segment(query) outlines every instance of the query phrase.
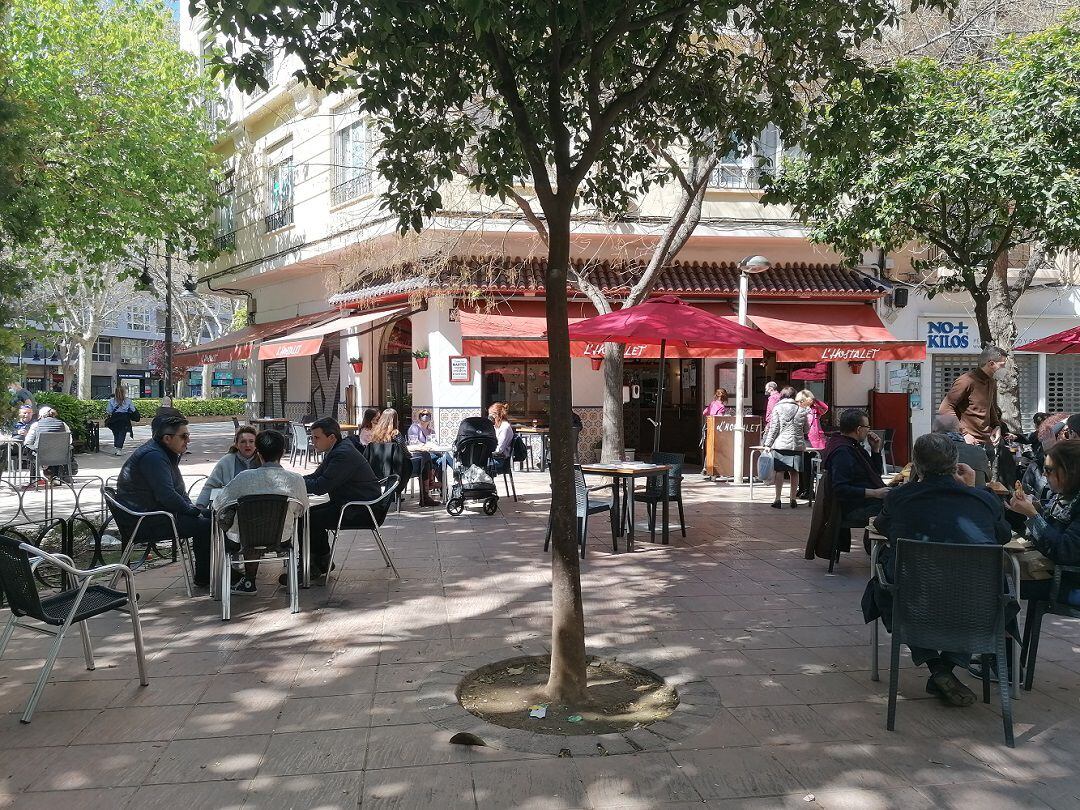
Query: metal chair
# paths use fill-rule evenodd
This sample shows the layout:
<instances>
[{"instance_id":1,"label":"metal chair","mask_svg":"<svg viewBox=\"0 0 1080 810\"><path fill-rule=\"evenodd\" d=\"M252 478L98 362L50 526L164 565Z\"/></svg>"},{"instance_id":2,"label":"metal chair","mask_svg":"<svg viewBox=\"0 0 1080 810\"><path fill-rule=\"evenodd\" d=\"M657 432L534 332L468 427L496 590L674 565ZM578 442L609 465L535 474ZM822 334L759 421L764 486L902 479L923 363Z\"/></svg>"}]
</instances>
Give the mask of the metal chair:
<instances>
[{"instance_id":1,"label":"metal chair","mask_svg":"<svg viewBox=\"0 0 1080 810\"><path fill-rule=\"evenodd\" d=\"M231 619L231 564L258 564L279 559L278 554L283 547L287 550L288 580L291 613L299 613L298 541L300 528L299 521L305 507L300 501L283 494L246 495L237 501L234 523L239 536L239 542L232 540L223 531L221 536L224 549L218 556L221 561L220 582L223 621ZM261 552L256 556L246 557L247 552ZM294 514L291 523L288 518L291 510ZM230 554L241 555L230 558Z\"/></svg>"},{"instance_id":2,"label":"metal chair","mask_svg":"<svg viewBox=\"0 0 1080 810\"><path fill-rule=\"evenodd\" d=\"M927 542L900 538L895 549L895 583L889 583L882 565L878 562L875 573L878 585L892 594L892 638L887 729L895 730L900 648L901 644L939 650L967 651L983 656L983 702L990 703L990 658L995 659L998 674L1007 672L1006 643L1006 608L1011 598L1003 587L1004 566L1011 563L1014 589L1019 583L1019 565L1016 559L1000 546ZM1014 748L1010 690L1004 682L999 689L1006 745ZM1011 671L1018 678L1019 661L1015 660Z\"/></svg>"},{"instance_id":3,"label":"metal chair","mask_svg":"<svg viewBox=\"0 0 1080 810\"><path fill-rule=\"evenodd\" d=\"M372 525L357 528L370 530L383 557L387 567L391 568L395 578L401 578L389 555L380 531L393 501L397 496L399 480L396 474L380 480L384 492L377 498L367 501L352 501L345 504L340 512L337 527L330 532L330 563L327 568L327 576L333 566L333 557L336 544L342 530L351 528L343 525L347 511L359 509L366 511Z\"/></svg>"},{"instance_id":4,"label":"metal chair","mask_svg":"<svg viewBox=\"0 0 1080 810\"><path fill-rule=\"evenodd\" d=\"M677 502L679 514L681 534L686 537L686 531L681 486L685 461L684 454L656 452L652 454L652 463L671 467L667 477L668 487L667 500ZM649 520L651 540L655 542L656 517L658 503L664 499L663 485L664 477L659 475L647 478L644 492L635 494L635 499L646 503Z\"/></svg>"},{"instance_id":5,"label":"metal chair","mask_svg":"<svg viewBox=\"0 0 1080 810\"><path fill-rule=\"evenodd\" d=\"M64 468L64 474L58 477L71 478L72 461L71 435L67 430L44 432L37 435L38 442L34 457L39 478L43 477L42 473L47 468Z\"/></svg>"},{"instance_id":6,"label":"metal chair","mask_svg":"<svg viewBox=\"0 0 1080 810\"><path fill-rule=\"evenodd\" d=\"M586 553L587 525L589 516L611 511L612 505L610 501L602 501L589 499L589 492L611 489L608 485L600 485L593 487L588 487L582 470L579 465L575 465L575 480L576 514L580 554L583 559ZM544 552L549 551L552 528L550 513L544 546ZM613 550L617 551L617 538L612 525L612 536Z\"/></svg>"},{"instance_id":7,"label":"metal chair","mask_svg":"<svg viewBox=\"0 0 1080 810\"><path fill-rule=\"evenodd\" d=\"M91 671L95 669L93 650L86 620L112 610L127 610L130 614L140 681L143 686L148 685L144 649L133 574L126 565L115 563L85 570L77 569L67 555L49 553L0 532L0 584L11 610L11 615L0 637L0 658L4 652L17 626L54 636L54 640L21 719L21 723L29 723L51 672L65 635L73 624L77 624L81 635L86 666ZM54 566L73 579L75 586L43 599L39 597L34 578L38 561ZM125 590L119 590L92 582L102 576L121 577L125 580ZM22 623L22 617L33 618L44 625Z\"/></svg>"},{"instance_id":8,"label":"metal chair","mask_svg":"<svg viewBox=\"0 0 1080 810\"><path fill-rule=\"evenodd\" d=\"M303 465L306 470L309 458L313 458L316 454L310 435L302 423L290 423L292 442L290 458L290 464L295 465L298 456L302 456Z\"/></svg>"},{"instance_id":9,"label":"metal chair","mask_svg":"<svg viewBox=\"0 0 1080 810\"><path fill-rule=\"evenodd\" d=\"M179 550L188 598L193 595L194 556L187 542L187 538L180 538L173 514L163 511L138 512L126 506L118 500L116 492L111 487L105 487L103 492L109 511L117 526L123 546L120 563L126 566L136 544L141 543L147 546L142 562L146 560L156 540L173 540L174 548ZM157 529L158 537L140 537L140 530L148 519L149 525Z\"/></svg>"},{"instance_id":10,"label":"metal chair","mask_svg":"<svg viewBox=\"0 0 1080 810\"><path fill-rule=\"evenodd\" d=\"M516 488L513 476L513 458L510 456L505 458L493 459L489 462L488 471L493 477L499 474L503 476L505 490L507 496L512 496L513 500L517 503ZM495 464L500 461L505 461L505 466L500 470L495 469Z\"/></svg>"},{"instance_id":11,"label":"metal chair","mask_svg":"<svg viewBox=\"0 0 1080 810\"><path fill-rule=\"evenodd\" d=\"M1023 638L1020 662L1024 672L1023 688L1029 692L1032 687L1041 632L1041 626L1044 616L1048 614L1065 617L1080 618L1080 609L1069 604L1066 600L1068 589L1062 592L1062 575L1080 575L1080 566L1062 565L1055 565L1049 601L1032 599L1027 600L1026 618L1023 630Z\"/></svg>"}]
</instances>

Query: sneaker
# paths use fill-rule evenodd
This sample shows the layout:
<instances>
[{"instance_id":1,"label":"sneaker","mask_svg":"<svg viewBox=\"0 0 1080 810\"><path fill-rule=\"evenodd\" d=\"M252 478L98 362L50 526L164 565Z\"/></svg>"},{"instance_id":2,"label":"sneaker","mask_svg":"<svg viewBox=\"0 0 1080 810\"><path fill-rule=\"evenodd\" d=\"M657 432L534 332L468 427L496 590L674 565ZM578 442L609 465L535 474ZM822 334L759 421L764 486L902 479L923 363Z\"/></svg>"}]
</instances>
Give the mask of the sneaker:
<instances>
[{"instance_id":1,"label":"sneaker","mask_svg":"<svg viewBox=\"0 0 1080 810\"><path fill-rule=\"evenodd\" d=\"M238 581L234 582L231 588L231 592L234 594L253 594L257 593L257 588L255 583L251 580L245 577L241 577Z\"/></svg>"}]
</instances>

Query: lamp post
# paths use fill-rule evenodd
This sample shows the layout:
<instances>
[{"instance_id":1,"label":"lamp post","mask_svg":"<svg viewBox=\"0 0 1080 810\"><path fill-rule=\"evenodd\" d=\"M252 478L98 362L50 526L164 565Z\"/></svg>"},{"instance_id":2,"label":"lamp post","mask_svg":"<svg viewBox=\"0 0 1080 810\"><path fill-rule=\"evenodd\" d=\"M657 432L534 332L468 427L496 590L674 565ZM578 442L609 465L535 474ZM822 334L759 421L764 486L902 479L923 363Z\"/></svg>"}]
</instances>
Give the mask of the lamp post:
<instances>
[{"instance_id":1,"label":"lamp post","mask_svg":"<svg viewBox=\"0 0 1080 810\"><path fill-rule=\"evenodd\" d=\"M744 476L745 430L744 411L746 352L745 348L738 348L737 353L735 390L736 421L735 425L733 470L735 483L741 485ZM738 310L738 323L743 326L747 326L748 288L749 275L763 272L771 268L771 262L763 256L753 255L743 259L740 263Z\"/></svg>"},{"instance_id":2,"label":"lamp post","mask_svg":"<svg viewBox=\"0 0 1080 810\"><path fill-rule=\"evenodd\" d=\"M165 249L165 330L164 340L165 360L164 380L165 396L173 397L173 333L172 310L172 262L170 245L166 242Z\"/></svg>"}]
</instances>

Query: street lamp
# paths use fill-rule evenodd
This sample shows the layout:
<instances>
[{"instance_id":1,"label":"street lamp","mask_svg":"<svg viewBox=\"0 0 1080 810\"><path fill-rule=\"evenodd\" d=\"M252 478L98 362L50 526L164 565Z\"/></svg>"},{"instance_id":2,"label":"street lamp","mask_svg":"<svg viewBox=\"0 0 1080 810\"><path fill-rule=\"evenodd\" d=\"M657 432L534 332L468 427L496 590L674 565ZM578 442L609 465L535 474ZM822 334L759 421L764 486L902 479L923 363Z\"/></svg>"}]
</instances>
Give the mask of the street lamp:
<instances>
[{"instance_id":1,"label":"street lamp","mask_svg":"<svg viewBox=\"0 0 1080 810\"><path fill-rule=\"evenodd\" d=\"M741 485L744 476L745 430L744 414L746 350L740 347L737 351L735 394L736 421L735 425L733 470L735 483ZM738 323L743 326L747 326L748 316L748 283L749 275L763 272L771 268L771 263L765 256L753 255L743 259L740 263L738 310Z\"/></svg>"}]
</instances>

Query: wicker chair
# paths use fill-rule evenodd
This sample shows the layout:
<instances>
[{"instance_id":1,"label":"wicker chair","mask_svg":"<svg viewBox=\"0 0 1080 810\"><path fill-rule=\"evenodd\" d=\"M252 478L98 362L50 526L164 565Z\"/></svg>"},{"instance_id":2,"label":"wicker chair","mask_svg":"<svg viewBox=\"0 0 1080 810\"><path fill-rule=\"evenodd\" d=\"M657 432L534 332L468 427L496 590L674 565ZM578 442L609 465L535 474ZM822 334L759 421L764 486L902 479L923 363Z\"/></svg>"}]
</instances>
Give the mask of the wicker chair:
<instances>
[{"instance_id":1,"label":"wicker chair","mask_svg":"<svg viewBox=\"0 0 1080 810\"><path fill-rule=\"evenodd\" d=\"M578 539L581 557L584 558L586 553L587 525L589 516L611 511L611 501L602 501L592 500L588 497L590 492L611 489L607 484L589 488L579 465L575 465L575 480L576 512ZM544 552L549 551L552 527L550 515L544 545ZM615 532L614 525L612 525L612 536L613 550L617 552L617 538Z\"/></svg>"},{"instance_id":2,"label":"wicker chair","mask_svg":"<svg viewBox=\"0 0 1080 810\"><path fill-rule=\"evenodd\" d=\"M1062 594L1062 575L1070 575L1075 578L1080 572L1080 566L1055 565L1049 601L1028 599L1027 603L1026 616L1023 632L1023 640L1021 656L1021 663L1024 673L1023 687L1027 691L1031 690L1033 682L1043 617L1048 614L1065 617L1080 618L1080 608L1073 607L1066 600L1068 589Z\"/></svg>"},{"instance_id":3,"label":"wicker chair","mask_svg":"<svg viewBox=\"0 0 1080 810\"><path fill-rule=\"evenodd\" d=\"M1003 587L1004 565L1012 564L1014 588L1019 582L1018 562L1000 546L944 543L899 539L895 551L895 583L889 583L882 566L878 563L875 574L879 586L892 593L892 638L887 729L893 731L895 727L901 644L939 650L967 651L983 656L983 702L990 703L990 659L995 659L997 672L1006 673L1006 607L1011 598ZM1006 745L1013 748L1014 742L1010 690L1004 682L999 689ZM1011 669L1018 676L1018 660Z\"/></svg>"},{"instance_id":4,"label":"wicker chair","mask_svg":"<svg viewBox=\"0 0 1080 810\"><path fill-rule=\"evenodd\" d=\"M676 502L678 507L681 533L686 538L686 531L681 486L685 461L685 454L656 452L652 454L652 463L671 467L667 477L668 487L667 500ZM648 513L651 541L655 542L657 506L664 499L663 486L664 476L647 477L644 491L635 495L635 499L646 504Z\"/></svg>"},{"instance_id":5,"label":"wicker chair","mask_svg":"<svg viewBox=\"0 0 1080 810\"><path fill-rule=\"evenodd\" d=\"M142 636L133 574L126 565L116 563L85 570L74 567L73 560L65 555L47 553L0 531L0 586L11 609L11 615L0 637L0 658L4 652L17 626L55 636L20 722L29 723L49 677L65 636L73 624L77 624L82 638L84 658L88 670L95 670L93 649L86 621L95 616L114 610L126 610L130 614L140 681L143 686L148 685ZM39 597L34 577L38 563L52 565L74 580L75 586L43 599ZM125 591L94 583L95 579L106 576L121 577L125 580ZM37 620L41 625L24 623L24 617Z\"/></svg>"}]
</instances>

